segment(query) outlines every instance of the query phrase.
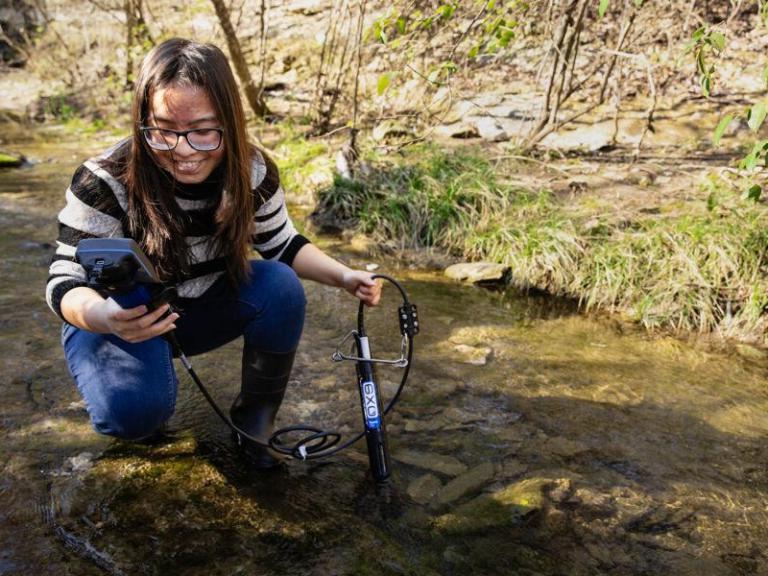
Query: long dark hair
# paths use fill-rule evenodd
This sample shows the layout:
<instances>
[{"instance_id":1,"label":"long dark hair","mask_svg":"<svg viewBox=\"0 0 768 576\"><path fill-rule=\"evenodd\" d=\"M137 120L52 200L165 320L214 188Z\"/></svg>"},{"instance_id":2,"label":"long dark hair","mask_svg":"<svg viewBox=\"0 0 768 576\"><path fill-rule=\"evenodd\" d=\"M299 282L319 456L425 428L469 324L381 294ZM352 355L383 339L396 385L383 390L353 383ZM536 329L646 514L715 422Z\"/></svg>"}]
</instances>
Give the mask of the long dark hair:
<instances>
[{"instance_id":1,"label":"long dark hair","mask_svg":"<svg viewBox=\"0 0 768 576\"><path fill-rule=\"evenodd\" d=\"M236 82L226 56L218 47L173 37L154 47L143 60L136 82L132 110L133 133L124 173L129 202L128 225L131 232L150 256L164 279L182 279L189 270L188 248L184 236L185 215L174 199L173 186L169 186L169 179L156 162L139 129L151 115L152 98L156 90L175 84L186 84L200 88L206 93L223 129L224 156L222 160L224 193L215 215L216 229L214 240L218 255L226 257L228 275L233 282L246 277L249 270L248 260L251 244L255 200L251 188L251 159L256 149L248 143L244 110Z\"/></svg>"}]
</instances>

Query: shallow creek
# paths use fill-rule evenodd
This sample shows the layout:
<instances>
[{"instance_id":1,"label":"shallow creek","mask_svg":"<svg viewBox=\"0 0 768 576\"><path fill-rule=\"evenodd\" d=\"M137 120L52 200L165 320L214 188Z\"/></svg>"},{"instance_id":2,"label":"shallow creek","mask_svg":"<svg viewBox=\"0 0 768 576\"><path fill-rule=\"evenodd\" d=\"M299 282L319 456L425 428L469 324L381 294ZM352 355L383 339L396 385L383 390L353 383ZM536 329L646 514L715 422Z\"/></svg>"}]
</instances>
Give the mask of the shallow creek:
<instances>
[{"instance_id":1,"label":"shallow creek","mask_svg":"<svg viewBox=\"0 0 768 576\"><path fill-rule=\"evenodd\" d=\"M325 462L294 462L274 473L251 472L233 449L229 434L178 365L181 390L167 436L151 444L131 444L100 437L92 429L64 364L58 340L59 323L43 302L43 288L64 190L77 163L100 146L95 141L88 150L50 134L44 139L18 140L12 147L38 162L33 167L0 172L2 376L0 391L0 574L251 575L543 575L634 574L717 575L768 574L768 387L768 359L760 351L722 352L668 338L652 337L614 321L584 316L564 302L457 286L437 274L378 259L380 270L403 280L423 320L411 376L400 403L387 419L395 472L387 488L376 488L367 474L367 457L362 443ZM304 336L279 425L306 422L347 433L358 430L361 419L353 366L329 361L338 341L355 326L356 303L340 291L306 283L309 307ZM192 361L223 407L228 407L239 386L240 349L236 343ZM384 305L367 316L374 353L392 357L399 351L395 290L386 289ZM327 239L327 249L358 267L372 262ZM385 393L391 395L400 379L399 370L379 370Z\"/></svg>"}]
</instances>

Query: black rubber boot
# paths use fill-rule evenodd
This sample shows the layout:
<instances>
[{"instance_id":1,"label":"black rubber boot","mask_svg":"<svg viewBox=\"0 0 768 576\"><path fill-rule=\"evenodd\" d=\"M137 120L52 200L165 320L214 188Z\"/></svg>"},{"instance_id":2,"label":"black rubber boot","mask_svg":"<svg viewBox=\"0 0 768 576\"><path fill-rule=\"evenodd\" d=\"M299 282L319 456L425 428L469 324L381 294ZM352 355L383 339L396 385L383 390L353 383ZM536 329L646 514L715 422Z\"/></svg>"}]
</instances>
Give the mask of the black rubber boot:
<instances>
[{"instance_id":1,"label":"black rubber boot","mask_svg":"<svg viewBox=\"0 0 768 576\"><path fill-rule=\"evenodd\" d=\"M247 349L243 351L241 392L229 410L233 423L247 433L267 443L274 427L275 418L283 399L295 357L295 351L288 353L269 353ZM235 433L235 440L242 448L255 468L265 469L273 467L281 463L268 448L259 445Z\"/></svg>"}]
</instances>

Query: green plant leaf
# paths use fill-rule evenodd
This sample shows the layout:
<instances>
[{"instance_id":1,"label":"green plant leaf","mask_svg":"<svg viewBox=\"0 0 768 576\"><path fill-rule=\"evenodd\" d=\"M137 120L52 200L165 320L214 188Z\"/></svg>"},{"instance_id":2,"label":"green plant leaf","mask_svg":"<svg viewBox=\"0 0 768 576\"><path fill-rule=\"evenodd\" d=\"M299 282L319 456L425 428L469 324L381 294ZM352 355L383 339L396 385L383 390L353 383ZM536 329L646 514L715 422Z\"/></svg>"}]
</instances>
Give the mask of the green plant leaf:
<instances>
[{"instance_id":1,"label":"green plant leaf","mask_svg":"<svg viewBox=\"0 0 768 576\"><path fill-rule=\"evenodd\" d=\"M396 27L398 31L399 34L405 34L406 32L406 22L404 18L403 17L399 17L396 21Z\"/></svg>"},{"instance_id":2,"label":"green plant leaf","mask_svg":"<svg viewBox=\"0 0 768 576\"><path fill-rule=\"evenodd\" d=\"M712 192L708 195L706 203L707 211L712 212L717 206L717 200L716 196L714 192Z\"/></svg>"},{"instance_id":3,"label":"green plant leaf","mask_svg":"<svg viewBox=\"0 0 768 576\"><path fill-rule=\"evenodd\" d=\"M387 89L391 83L392 77L390 73L385 73L380 75L377 82L377 95L381 96Z\"/></svg>"},{"instance_id":4,"label":"green plant leaf","mask_svg":"<svg viewBox=\"0 0 768 576\"><path fill-rule=\"evenodd\" d=\"M745 191L744 195L744 199L751 200L755 202L759 201L761 196L762 190L761 186L757 184L754 184Z\"/></svg>"},{"instance_id":5,"label":"green plant leaf","mask_svg":"<svg viewBox=\"0 0 768 576\"><path fill-rule=\"evenodd\" d=\"M601 19L604 16L609 6L609 0L600 0L598 10L598 15Z\"/></svg>"},{"instance_id":6,"label":"green plant leaf","mask_svg":"<svg viewBox=\"0 0 768 576\"><path fill-rule=\"evenodd\" d=\"M735 115L728 113L721 119L716 128L713 135L713 145L718 146L723 135L725 131L732 121Z\"/></svg>"},{"instance_id":7,"label":"green plant leaf","mask_svg":"<svg viewBox=\"0 0 768 576\"><path fill-rule=\"evenodd\" d=\"M720 32L712 32L709 37L710 44L718 51L724 50L725 46L725 35Z\"/></svg>"},{"instance_id":8,"label":"green plant leaf","mask_svg":"<svg viewBox=\"0 0 768 576\"><path fill-rule=\"evenodd\" d=\"M701 76L700 81L702 92L704 96L708 98L710 96L711 86L711 77L705 74Z\"/></svg>"},{"instance_id":9,"label":"green plant leaf","mask_svg":"<svg viewBox=\"0 0 768 576\"><path fill-rule=\"evenodd\" d=\"M768 87L768 63L764 68L762 74L762 78L766 86L767 89Z\"/></svg>"},{"instance_id":10,"label":"green plant leaf","mask_svg":"<svg viewBox=\"0 0 768 576\"><path fill-rule=\"evenodd\" d=\"M748 127L754 132L758 131L763 123L768 113L768 109L765 102L761 101L753 105L748 112Z\"/></svg>"}]
</instances>

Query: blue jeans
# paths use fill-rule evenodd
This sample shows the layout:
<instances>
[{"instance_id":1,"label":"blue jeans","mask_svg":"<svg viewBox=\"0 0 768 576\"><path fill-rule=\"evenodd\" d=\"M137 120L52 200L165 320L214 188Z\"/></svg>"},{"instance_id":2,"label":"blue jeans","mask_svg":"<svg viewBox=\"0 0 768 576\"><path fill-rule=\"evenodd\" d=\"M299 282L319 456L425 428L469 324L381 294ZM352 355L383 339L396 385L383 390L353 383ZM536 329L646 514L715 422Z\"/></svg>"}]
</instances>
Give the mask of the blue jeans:
<instances>
[{"instance_id":1,"label":"blue jeans","mask_svg":"<svg viewBox=\"0 0 768 576\"><path fill-rule=\"evenodd\" d=\"M138 343L129 343L112 334L99 334L80 329L65 323L62 329L62 341L69 369L84 400L94 428L100 433L127 439L140 439L155 432L174 412L177 390L177 380L172 361L172 351L168 342L160 337ZM306 301L302 285L293 270L283 263L271 261L253 261L251 277L234 291L225 277L220 278L200 299L178 299L180 317L176 322L176 336L184 353L189 356L212 350L243 335L245 347L272 353L289 353L297 348L303 326Z\"/></svg>"}]
</instances>

